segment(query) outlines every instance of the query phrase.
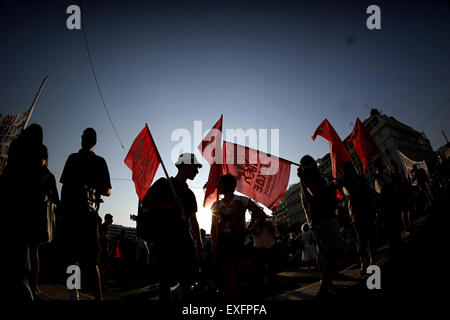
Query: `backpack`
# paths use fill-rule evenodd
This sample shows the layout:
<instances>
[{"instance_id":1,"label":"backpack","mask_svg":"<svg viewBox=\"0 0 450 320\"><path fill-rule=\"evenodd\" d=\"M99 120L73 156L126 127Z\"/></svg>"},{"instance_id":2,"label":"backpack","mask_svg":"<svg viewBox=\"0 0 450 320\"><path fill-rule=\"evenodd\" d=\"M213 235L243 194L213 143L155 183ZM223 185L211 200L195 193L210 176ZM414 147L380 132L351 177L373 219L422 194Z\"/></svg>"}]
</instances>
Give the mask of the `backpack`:
<instances>
[{"instance_id":1,"label":"backpack","mask_svg":"<svg viewBox=\"0 0 450 320\"><path fill-rule=\"evenodd\" d=\"M137 224L137 234L142 237L142 239L148 243L152 242L159 239L160 234L159 230L163 229L158 222L157 215L154 208L150 208L140 204L138 209Z\"/></svg>"}]
</instances>

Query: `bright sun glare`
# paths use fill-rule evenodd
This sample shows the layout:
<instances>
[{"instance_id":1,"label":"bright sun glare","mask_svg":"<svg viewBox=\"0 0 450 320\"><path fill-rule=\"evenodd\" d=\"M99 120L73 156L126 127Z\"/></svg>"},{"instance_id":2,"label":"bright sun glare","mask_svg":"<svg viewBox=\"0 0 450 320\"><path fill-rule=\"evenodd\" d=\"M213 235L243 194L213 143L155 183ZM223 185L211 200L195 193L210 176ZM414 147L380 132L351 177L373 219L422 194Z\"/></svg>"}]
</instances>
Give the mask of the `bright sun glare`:
<instances>
[{"instance_id":1,"label":"bright sun glare","mask_svg":"<svg viewBox=\"0 0 450 320\"><path fill-rule=\"evenodd\" d=\"M208 235L210 233L211 223L211 212L210 208L204 208L202 205L198 207L197 218L200 228L204 229Z\"/></svg>"}]
</instances>

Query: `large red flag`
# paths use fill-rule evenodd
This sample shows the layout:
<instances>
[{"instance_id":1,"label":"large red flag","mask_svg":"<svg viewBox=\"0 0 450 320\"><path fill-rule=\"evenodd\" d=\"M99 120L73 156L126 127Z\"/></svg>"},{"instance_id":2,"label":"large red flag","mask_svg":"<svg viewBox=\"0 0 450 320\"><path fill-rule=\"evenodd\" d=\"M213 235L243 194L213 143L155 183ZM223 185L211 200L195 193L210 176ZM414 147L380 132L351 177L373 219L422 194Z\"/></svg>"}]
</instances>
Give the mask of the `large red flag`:
<instances>
[{"instance_id":1,"label":"large red flag","mask_svg":"<svg viewBox=\"0 0 450 320\"><path fill-rule=\"evenodd\" d=\"M217 122L204 138L198 147L202 155L209 164L211 165L206 188L204 202L202 206L207 207L211 206L213 202L217 200L217 189L216 185L221 171L221 156L222 124L223 117L222 114L220 118Z\"/></svg>"},{"instance_id":2,"label":"large red flag","mask_svg":"<svg viewBox=\"0 0 450 320\"><path fill-rule=\"evenodd\" d=\"M359 118L358 117L350 138L353 143L354 148L356 153L360 159L363 165L364 171L365 176L365 170L369 162L376 156L381 153L375 141L366 128L364 127Z\"/></svg>"},{"instance_id":3,"label":"large red flag","mask_svg":"<svg viewBox=\"0 0 450 320\"><path fill-rule=\"evenodd\" d=\"M124 161L127 166L132 170L132 180L134 181L136 192L140 200L143 199L152 182L160 163L158 153L150 132L147 126L146 126L135 139Z\"/></svg>"},{"instance_id":4,"label":"large red flag","mask_svg":"<svg viewBox=\"0 0 450 320\"><path fill-rule=\"evenodd\" d=\"M312 137L314 141L318 134L330 142L330 154L332 162L332 168L333 176L335 179L342 169L343 164L348 161L353 162L348 152L343 143L336 132L326 118L318 127Z\"/></svg>"},{"instance_id":5,"label":"large red flag","mask_svg":"<svg viewBox=\"0 0 450 320\"><path fill-rule=\"evenodd\" d=\"M270 209L275 210L284 194L287 188L290 174L290 163L283 159L246 147L232 143L224 142L223 147L223 157L222 174L230 174L236 177L238 182L236 190L237 191L248 196L254 200L261 203Z\"/></svg>"}]
</instances>

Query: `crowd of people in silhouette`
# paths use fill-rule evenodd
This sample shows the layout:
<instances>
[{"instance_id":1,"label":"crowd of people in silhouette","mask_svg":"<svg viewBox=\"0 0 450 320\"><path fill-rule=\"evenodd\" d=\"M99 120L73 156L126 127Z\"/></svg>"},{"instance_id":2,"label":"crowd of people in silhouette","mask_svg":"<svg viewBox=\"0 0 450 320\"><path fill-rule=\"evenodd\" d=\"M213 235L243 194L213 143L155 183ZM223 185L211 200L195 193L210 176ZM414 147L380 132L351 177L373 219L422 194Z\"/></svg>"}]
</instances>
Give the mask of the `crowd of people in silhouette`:
<instances>
[{"instance_id":1,"label":"crowd of people in silhouette","mask_svg":"<svg viewBox=\"0 0 450 320\"><path fill-rule=\"evenodd\" d=\"M196 299L229 299L235 301L248 298L263 299L277 292L279 285L277 275L289 250L307 271L318 271L321 279L319 297L327 297L336 294L333 282L340 265L356 254L363 275L368 266L376 263L376 250L381 241L387 242L390 254L394 256L402 247L401 232L411 233L413 218L432 205L434 190L448 181L448 170L443 166L437 188L423 170L416 167L413 171L416 188L400 172L395 162L388 163L381 158L374 161L375 174L372 187L355 169L351 162L343 164L343 174L336 179L328 180L318 169L316 160L307 154L300 159L298 172L301 202L307 220L285 240L285 235L279 233L274 219L265 213L262 207L248 197L235 194L237 183L236 177L229 175L218 177L217 188L220 198L211 207L211 231L200 230L196 215L198 208L195 196L187 184L187 180L194 180L201 165L192 153L183 153L175 164L178 171L175 177L161 178L153 183L142 201L137 219L137 238L131 242L123 231L118 239L112 239L110 231L114 216L106 214L103 220L99 215L101 196L111 196L112 188L106 160L92 152L98 139L94 128L86 128L81 135L81 149L68 157L59 181L63 185L59 196L55 177L48 169L49 154L43 142L43 130L38 124L31 124L11 143L7 165L1 175L0 185L3 202L5 225L21 227L7 229L4 240L9 244L3 251L7 261L7 287L13 299L32 300L39 296L40 244L57 241L58 258L63 265L78 265L84 271L96 300L102 300L105 283L116 274L124 286L130 283L132 277L143 286L152 280L158 283L159 301L192 301ZM70 289L70 298L77 301L80 297L78 288ZM250 212L251 220L246 222L246 212ZM174 293L171 287L178 283L178 288ZM132 272L130 262L135 266Z\"/></svg>"}]
</instances>

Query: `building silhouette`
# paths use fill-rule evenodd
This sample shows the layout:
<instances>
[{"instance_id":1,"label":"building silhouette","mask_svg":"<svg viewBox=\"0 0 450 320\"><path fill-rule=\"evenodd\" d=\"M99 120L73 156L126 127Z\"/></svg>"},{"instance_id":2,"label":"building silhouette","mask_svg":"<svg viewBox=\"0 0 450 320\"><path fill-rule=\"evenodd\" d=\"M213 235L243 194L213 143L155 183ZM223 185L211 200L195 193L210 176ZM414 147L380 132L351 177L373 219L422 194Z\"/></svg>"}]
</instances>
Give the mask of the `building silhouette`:
<instances>
[{"instance_id":1,"label":"building silhouette","mask_svg":"<svg viewBox=\"0 0 450 320\"><path fill-rule=\"evenodd\" d=\"M276 222L282 220L286 221L291 225L300 225L304 223L306 219L303 207L301 203L300 194L300 183L296 183L288 187L278 207L272 214Z\"/></svg>"},{"instance_id":2,"label":"building silhouette","mask_svg":"<svg viewBox=\"0 0 450 320\"><path fill-rule=\"evenodd\" d=\"M118 240L121 234L122 230L126 230L125 237L125 238L131 241L136 241L136 239L137 233L136 228L127 227L119 225L113 224L108 227L108 232L112 240Z\"/></svg>"}]
</instances>

